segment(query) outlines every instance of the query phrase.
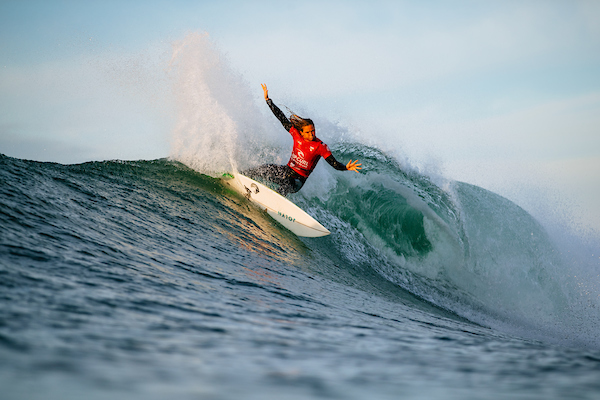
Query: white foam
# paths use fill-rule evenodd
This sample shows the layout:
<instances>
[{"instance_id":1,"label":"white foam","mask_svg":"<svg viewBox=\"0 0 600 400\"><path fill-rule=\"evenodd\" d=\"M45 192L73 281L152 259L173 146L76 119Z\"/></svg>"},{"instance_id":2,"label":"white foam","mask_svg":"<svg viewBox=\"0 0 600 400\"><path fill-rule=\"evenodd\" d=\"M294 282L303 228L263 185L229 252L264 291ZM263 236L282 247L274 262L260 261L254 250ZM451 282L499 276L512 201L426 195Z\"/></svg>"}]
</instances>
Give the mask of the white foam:
<instances>
[{"instance_id":1,"label":"white foam","mask_svg":"<svg viewBox=\"0 0 600 400\"><path fill-rule=\"evenodd\" d=\"M208 34L190 33L184 39L173 44L173 50L168 72L172 79L174 95L177 103L177 123L172 134L171 157L202 173L217 174L237 168L242 169L260 162L276 160L279 152L275 131L265 123L265 116L257 107L255 97L263 92L257 83L255 94L241 75L231 68L226 58L209 39Z\"/></svg>"}]
</instances>

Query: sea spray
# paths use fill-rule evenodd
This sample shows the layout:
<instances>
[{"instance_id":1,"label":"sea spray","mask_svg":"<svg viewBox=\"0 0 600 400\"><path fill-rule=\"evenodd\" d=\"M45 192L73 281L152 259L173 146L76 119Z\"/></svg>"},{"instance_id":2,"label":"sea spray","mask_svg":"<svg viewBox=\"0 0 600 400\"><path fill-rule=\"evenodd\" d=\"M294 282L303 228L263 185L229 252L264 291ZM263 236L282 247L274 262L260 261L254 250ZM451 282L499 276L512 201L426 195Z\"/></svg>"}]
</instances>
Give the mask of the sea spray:
<instances>
[{"instance_id":1,"label":"sea spray","mask_svg":"<svg viewBox=\"0 0 600 400\"><path fill-rule=\"evenodd\" d=\"M225 56L221 54L206 34L190 33L184 39L173 44L173 51L168 71L173 80L173 89L178 111L177 122L172 135L171 157L198 171L213 175L232 170L232 168L243 169L260 162L275 161L280 150L269 141L271 129L264 123L264 115L258 110L250 86L244 81L243 77L231 68ZM257 83L256 91L261 92Z\"/></svg>"}]
</instances>

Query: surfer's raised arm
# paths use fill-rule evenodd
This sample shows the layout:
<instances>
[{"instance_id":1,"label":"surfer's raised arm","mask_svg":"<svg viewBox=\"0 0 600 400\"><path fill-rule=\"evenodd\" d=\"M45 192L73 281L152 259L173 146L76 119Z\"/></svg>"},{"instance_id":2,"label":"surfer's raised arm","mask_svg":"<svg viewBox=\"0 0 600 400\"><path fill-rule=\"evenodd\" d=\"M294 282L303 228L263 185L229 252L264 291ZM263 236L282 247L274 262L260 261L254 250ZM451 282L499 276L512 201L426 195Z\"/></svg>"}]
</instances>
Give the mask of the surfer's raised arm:
<instances>
[{"instance_id":1,"label":"surfer's raised arm","mask_svg":"<svg viewBox=\"0 0 600 400\"><path fill-rule=\"evenodd\" d=\"M264 93L264 97L268 105L275 116L281 122L288 133L293 126L289 119L285 115L273 102L268 96L268 90L266 84L261 84Z\"/></svg>"}]
</instances>

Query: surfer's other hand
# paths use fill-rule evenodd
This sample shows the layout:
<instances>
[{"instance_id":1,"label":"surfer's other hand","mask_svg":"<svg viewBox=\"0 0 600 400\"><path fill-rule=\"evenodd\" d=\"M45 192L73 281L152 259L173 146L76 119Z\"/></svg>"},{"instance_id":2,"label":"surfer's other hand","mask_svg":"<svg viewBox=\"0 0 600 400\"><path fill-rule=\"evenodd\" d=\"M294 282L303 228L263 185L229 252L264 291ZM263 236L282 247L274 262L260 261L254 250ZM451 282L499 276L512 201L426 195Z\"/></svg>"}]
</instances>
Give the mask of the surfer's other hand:
<instances>
[{"instance_id":1,"label":"surfer's other hand","mask_svg":"<svg viewBox=\"0 0 600 400\"><path fill-rule=\"evenodd\" d=\"M358 164L358 160L354 161L350 160L346 166L346 169L352 171L359 173L359 170L362 169L361 165L363 164L359 163Z\"/></svg>"},{"instance_id":2,"label":"surfer's other hand","mask_svg":"<svg viewBox=\"0 0 600 400\"><path fill-rule=\"evenodd\" d=\"M269 99L268 94L268 90L266 84L261 84L264 94L265 101Z\"/></svg>"}]
</instances>

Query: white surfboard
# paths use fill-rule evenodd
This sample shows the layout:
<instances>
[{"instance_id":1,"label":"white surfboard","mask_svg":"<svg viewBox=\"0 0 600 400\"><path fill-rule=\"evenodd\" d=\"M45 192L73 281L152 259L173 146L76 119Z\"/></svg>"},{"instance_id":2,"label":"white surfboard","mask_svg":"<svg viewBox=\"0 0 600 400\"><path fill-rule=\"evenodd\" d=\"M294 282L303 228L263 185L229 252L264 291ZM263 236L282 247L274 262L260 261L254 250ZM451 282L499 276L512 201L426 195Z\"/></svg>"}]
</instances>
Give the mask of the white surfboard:
<instances>
[{"instance_id":1,"label":"white surfboard","mask_svg":"<svg viewBox=\"0 0 600 400\"><path fill-rule=\"evenodd\" d=\"M223 177L224 182L229 185L235 190L256 205L267 212L272 218L298 236L307 237L319 237L328 235L331 233L317 221L296 205L268 187L252 179L237 173L233 173Z\"/></svg>"}]
</instances>

